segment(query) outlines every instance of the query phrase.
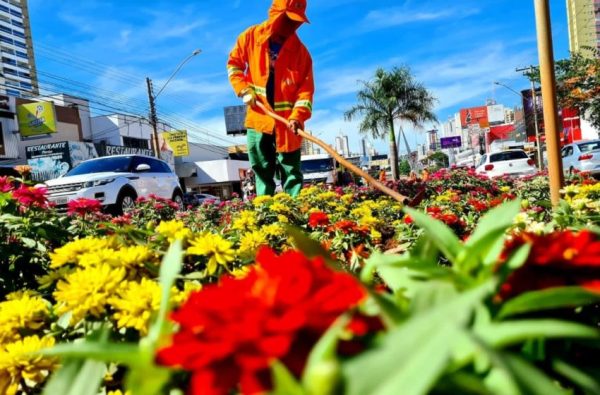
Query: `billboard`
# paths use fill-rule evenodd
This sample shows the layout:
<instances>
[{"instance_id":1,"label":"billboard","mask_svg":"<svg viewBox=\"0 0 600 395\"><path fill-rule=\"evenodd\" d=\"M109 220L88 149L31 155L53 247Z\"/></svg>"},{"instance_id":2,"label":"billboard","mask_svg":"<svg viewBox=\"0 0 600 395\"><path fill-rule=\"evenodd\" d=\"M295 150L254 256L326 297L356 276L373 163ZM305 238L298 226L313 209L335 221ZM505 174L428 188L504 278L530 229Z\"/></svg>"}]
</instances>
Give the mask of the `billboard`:
<instances>
[{"instance_id":1,"label":"billboard","mask_svg":"<svg viewBox=\"0 0 600 395\"><path fill-rule=\"evenodd\" d=\"M240 105L238 106L233 106L225 107L224 111L226 130L227 135L235 135L246 134L246 127L244 126L246 115L247 109L247 105Z\"/></svg>"},{"instance_id":2,"label":"billboard","mask_svg":"<svg viewBox=\"0 0 600 395\"><path fill-rule=\"evenodd\" d=\"M43 181L60 177L64 175L71 169L83 161L98 157L96 149L93 143L81 142L60 142L36 145L26 147L26 157L28 165L32 168L31 178L35 181Z\"/></svg>"},{"instance_id":3,"label":"billboard","mask_svg":"<svg viewBox=\"0 0 600 395\"><path fill-rule=\"evenodd\" d=\"M489 125L500 125L505 123L505 115L504 106L502 105L489 105L491 106L487 106L487 110Z\"/></svg>"},{"instance_id":4,"label":"billboard","mask_svg":"<svg viewBox=\"0 0 600 395\"><path fill-rule=\"evenodd\" d=\"M453 148L457 148L462 146L461 136L451 136L449 137L442 137L440 140L442 150L443 149Z\"/></svg>"},{"instance_id":5,"label":"billboard","mask_svg":"<svg viewBox=\"0 0 600 395\"><path fill-rule=\"evenodd\" d=\"M543 102L540 88L536 88L536 94L535 105L533 99L532 90L528 89L521 91L524 112L526 131L527 141L536 141L534 105L537 113L539 131L540 135L544 134Z\"/></svg>"},{"instance_id":6,"label":"billboard","mask_svg":"<svg viewBox=\"0 0 600 395\"><path fill-rule=\"evenodd\" d=\"M175 157L189 156L189 147L187 135L187 130L178 130L176 131L166 132L162 133L164 140L172 152Z\"/></svg>"},{"instance_id":7,"label":"billboard","mask_svg":"<svg viewBox=\"0 0 600 395\"><path fill-rule=\"evenodd\" d=\"M32 168L31 176L34 181L43 181L60 177L64 175L70 170L71 166L69 151L69 142L61 142L38 145L30 146L26 147L26 156L28 164Z\"/></svg>"},{"instance_id":8,"label":"billboard","mask_svg":"<svg viewBox=\"0 0 600 395\"><path fill-rule=\"evenodd\" d=\"M19 128L20 132L23 137L29 137L53 133L57 132L56 116L53 102L34 102L17 106L17 115L19 123Z\"/></svg>"},{"instance_id":9,"label":"billboard","mask_svg":"<svg viewBox=\"0 0 600 395\"><path fill-rule=\"evenodd\" d=\"M114 145L98 144L97 149L100 156L125 155L137 155L154 156L153 150L149 149L133 147L116 146Z\"/></svg>"},{"instance_id":10,"label":"billboard","mask_svg":"<svg viewBox=\"0 0 600 395\"><path fill-rule=\"evenodd\" d=\"M482 106L478 107L474 107L460 110L461 128L467 128L468 126L472 126L477 125L483 128L488 127L489 125L487 106Z\"/></svg>"}]
</instances>

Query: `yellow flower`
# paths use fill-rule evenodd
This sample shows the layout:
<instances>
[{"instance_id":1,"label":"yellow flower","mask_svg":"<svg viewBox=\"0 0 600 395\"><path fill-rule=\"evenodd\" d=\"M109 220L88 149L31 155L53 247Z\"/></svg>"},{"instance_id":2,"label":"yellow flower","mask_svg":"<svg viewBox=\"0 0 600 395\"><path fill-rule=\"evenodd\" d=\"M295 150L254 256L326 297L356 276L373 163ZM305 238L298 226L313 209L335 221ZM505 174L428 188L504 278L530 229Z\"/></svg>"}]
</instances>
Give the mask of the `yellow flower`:
<instances>
[{"instance_id":1,"label":"yellow flower","mask_svg":"<svg viewBox=\"0 0 600 395\"><path fill-rule=\"evenodd\" d=\"M128 282L121 288L117 291L117 296L110 299L109 302L116 311L112 316L117 322L118 328L133 328L139 331L141 335L146 335L151 317L159 310L161 299L161 290L160 285L156 282L146 278L142 278L141 282L136 282L132 281Z\"/></svg>"},{"instance_id":2,"label":"yellow flower","mask_svg":"<svg viewBox=\"0 0 600 395\"><path fill-rule=\"evenodd\" d=\"M508 186L502 186L500 189L501 192L510 192L510 189L512 189Z\"/></svg>"},{"instance_id":3,"label":"yellow flower","mask_svg":"<svg viewBox=\"0 0 600 395\"><path fill-rule=\"evenodd\" d=\"M145 245L139 245L137 246L125 247L116 252L117 263L118 264L114 266L122 266L129 269L137 267L143 267L145 263L152 262L155 258L154 252Z\"/></svg>"},{"instance_id":4,"label":"yellow flower","mask_svg":"<svg viewBox=\"0 0 600 395\"><path fill-rule=\"evenodd\" d=\"M272 202L273 198L271 196L267 195L261 195L263 196L259 196L255 197L252 201L252 204L256 207L257 207L268 204L268 203Z\"/></svg>"},{"instance_id":5,"label":"yellow flower","mask_svg":"<svg viewBox=\"0 0 600 395\"><path fill-rule=\"evenodd\" d=\"M289 223L289 219L284 215L281 215L281 214L277 216L278 221L281 223L285 224Z\"/></svg>"},{"instance_id":6,"label":"yellow flower","mask_svg":"<svg viewBox=\"0 0 600 395\"><path fill-rule=\"evenodd\" d=\"M129 391L122 392L121 390L113 390L115 391L110 391L106 394L109 395L131 395L131 392Z\"/></svg>"},{"instance_id":7,"label":"yellow flower","mask_svg":"<svg viewBox=\"0 0 600 395\"><path fill-rule=\"evenodd\" d=\"M115 244L112 239L85 238L84 239L80 239L70 242L50 253L51 265L52 268L57 268L70 263L76 263L80 255L87 253L98 251L98 250L111 247Z\"/></svg>"},{"instance_id":8,"label":"yellow flower","mask_svg":"<svg viewBox=\"0 0 600 395\"><path fill-rule=\"evenodd\" d=\"M293 199L289 194L282 192L277 194L273 197L273 201L285 204L291 204L293 201Z\"/></svg>"},{"instance_id":9,"label":"yellow flower","mask_svg":"<svg viewBox=\"0 0 600 395\"><path fill-rule=\"evenodd\" d=\"M316 198L317 201L321 201L336 200L338 199L338 194L332 191L326 191L328 192L323 192L317 195Z\"/></svg>"},{"instance_id":10,"label":"yellow flower","mask_svg":"<svg viewBox=\"0 0 600 395\"><path fill-rule=\"evenodd\" d=\"M219 264L227 268L227 264L235 259L235 252L232 248L232 243L217 234L205 233L190 241L190 246L187 250L188 254L193 255L206 256L208 260L207 266L208 274L212 276L216 271Z\"/></svg>"},{"instance_id":11,"label":"yellow flower","mask_svg":"<svg viewBox=\"0 0 600 395\"><path fill-rule=\"evenodd\" d=\"M233 220L232 229L237 230L246 231L255 229L257 225L258 221L256 212L247 210L245 210L240 212L238 217Z\"/></svg>"},{"instance_id":12,"label":"yellow flower","mask_svg":"<svg viewBox=\"0 0 600 395\"><path fill-rule=\"evenodd\" d=\"M380 221L370 215L366 215L362 217L357 221L359 225L371 227L378 225Z\"/></svg>"},{"instance_id":13,"label":"yellow flower","mask_svg":"<svg viewBox=\"0 0 600 395\"><path fill-rule=\"evenodd\" d=\"M26 383L29 387L33 387L44 382L49 373L58 366L58 362L56 358L43 357L38 353L39 351L53 346L55 342L54 338L50 337L39 338L38 336L30 336L18 341L0 346L0 386L5 386L5 394L30 393L23 388L19 388L22 383Z\"/></svg>"},{"instance_id":14,"label":"yellow flower","mask_svg":"<svg viewBox=\"0 0 600 395\"><path fill-rule=\"evenodd\" d=\"M250 267L249 265L239 268L235 268L237 269L232 270L231 274L236 278L240 279L246 277L250 272Z\"/></svg>"},{"instance_id":15,"label":"yellow flower","mask_svg":"<svg viewBox=\"0 0 600 395\"><path fill-rule=\"evenodd\" d=\"M241 257L246 258L253 258L256 254L259 248L262 246L268 245L268 242L266 236L263 232L259 231L252 232L247 232L241 237L239 250L238 252Z\"/></svg>"},{"instance_id":16,"label":"yellow flower","mask_svg":"<svg viewBox=\"0 0 600 395\"><path fill-rule=\"evenodd\" d=\"M275 224L266 225L261 228L262 232L268 237L274 238L279 237L285 235L285 231L283 227L278 223L273 223Z\"/></svg>"},{"instance_id":17,"label":"yellow flower","mask_svg":"<svg viewBox=\"0 0 600 395\"><path fill-rule=\"evenodd\" d=\"M362 205L352 210L351 211L351 216L355 217L355 218L367 216L372 216L372 210L368 207Z\"/></svg>"},{"instance_id":18,"label":"yellow flower","mask_svg":"<svg viewBox=\"0 0 600 395\"><path fill-rule=\"evenodd\" d=\"M382 236L382 234L374 228L372 228L370 232L370 235L371 239L376 240L381 240Z\"/></svg>"},{"instance_id":19,"label":"yellow flower","mask_svg":"<svg viewBox=\"0 0 600 395\"><path fill-rule=\"evenodd\" d=\"M184 240L192 236L192 232L188 229L187 229L182 221L176 220L170 221L162 221L156 228L156 232L167 239L171 243L177 240Z\"/></svg>"},{"instance_id":20,"label":"yellow flower","mask_svg":"<svg viewBox=\"0 0 600 395\"><path fill-rule=\"evenodd\" d=\"M79 266L84 267L99 266L103 264L107 264L113 266L117 266L119 262L118 261L117 250L110 248L103 248L92 252L83 253L77 258L77 262Z\"/></svg>"},{"instance_id":21,"label":"yellow flower","mask_svg":"<svg viewBox=\"0 0 600 395\"><path fill-rule=\"evenodd\" d=\"M19 330L24 329L38 330L43 326L45 321L49 315L49 303L40 297L26 292L21 294L18 299L16 294L9 295L11 299L4 302L0 303L0 344L9 341L18 339Z\"/></svg>"},{"instance_id":22,"label":"yellow flower","mask_svg":"<svg viewBox=\"0 0 600 395\"><path fill-rule=\"evenodd\" d=\"M171 301L175 306L179 306L183 304L189 297L191 293L199 291L203 288L201 283L187 281L184 284L184 289L180 291L175 287L172 288L171 297Z\"/></svg>"},{"instance_id":23,"label":"yellow flower","mask_svg":"<svg viewBox=\"0 0 600 395\"><path fill-rule=\"evenodd\" d=\"M354 195L352 194L346 194L341 197L341 200L344 205L348 205L352 203L354 199Z\"/></svg>"},{"instance_id":24,"label":"yellow flower","mask_svg":"<svg viewBox=\"0 0 600 395\"><path fill-rule=\"evenodd\" d=\"M36 278L38 282L40 290L48 288L52 286L57 281L64 278L65 276L73 271L73 269L66 266L64 266L56 270L48 272L47 274Z\"/></svg>"},{"instance_id":25,"label":"yellow flower","mask_svg":"<svg viewBox=\"0 0 600 395\"><path fill-rule=\"evenodd\" d=\"M283 214L288 214L290 211L290 207L282 203L276 202L269 207L269 208L271 211L276 213Z\"/></svg>"},{"instance_id":26,"label":"yellow flower","mask_svg":"<svg viewBox=\"0 0 600 395\"><path fill-rule=\"evenodd\" d=\"M89 313L98 318L105 312L105 307L109 298L113 296L120 286L125 277L126 273L125 268L115 268L103 263L104 265L85 268L73 272L66 276L65 280L58 281L57 288L53 295L57 302L58 307L56 311L60 314L72 312L71 324L77 323Z\"/></svg>"}]
</instances>

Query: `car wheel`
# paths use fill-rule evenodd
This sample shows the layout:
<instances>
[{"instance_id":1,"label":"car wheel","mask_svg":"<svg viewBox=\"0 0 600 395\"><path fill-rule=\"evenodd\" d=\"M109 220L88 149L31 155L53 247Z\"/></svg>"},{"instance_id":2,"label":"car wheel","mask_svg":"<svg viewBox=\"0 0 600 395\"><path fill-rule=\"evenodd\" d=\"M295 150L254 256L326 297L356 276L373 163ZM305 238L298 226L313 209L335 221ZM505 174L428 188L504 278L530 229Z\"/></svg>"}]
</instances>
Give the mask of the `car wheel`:
<instances>
[{"instance_id":1,"label":"car wheel","mask_svg":"<svg viewBox=\"0 0 600 395\"><path fill-rule=\"evenodd\" d=\"M136 195L133 191L125 189L120 192L115 205L114 210L115 215L122 215L127 212L132 210L135 207Z\"/></svg>"},{"instance_id":2,"label":"car wheel","mask_svg":"<svg viewBox=\"0 0 600 395\"><path fill-rule=\"evenodd\" d=\"M185 209L185 205L183 199L183 194L179 191L175 191L171 200L179 205L179 210L183 211Z\"/></svg>"}]
</instances>

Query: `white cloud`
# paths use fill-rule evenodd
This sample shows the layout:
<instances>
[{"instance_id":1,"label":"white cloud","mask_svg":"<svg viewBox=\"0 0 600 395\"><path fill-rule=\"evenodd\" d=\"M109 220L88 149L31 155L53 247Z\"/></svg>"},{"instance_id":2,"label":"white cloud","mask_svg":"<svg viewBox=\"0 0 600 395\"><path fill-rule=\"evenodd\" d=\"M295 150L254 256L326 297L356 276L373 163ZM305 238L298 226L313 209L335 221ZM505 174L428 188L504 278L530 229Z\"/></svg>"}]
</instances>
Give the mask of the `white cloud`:
<instances>
[{"instance_id":1,"label":"white cloud","mask_svg":"<svg viewBox=\"0 0 600 395\"><path fill-rule=\"evenodd\" d=\"M402 6L378 9L370 11L365 17L361 24L362 31L369 31L393 27L413 23L442 20L452 18L463 18L480 13L479 9L466 7L445 8L437 6L431 9L413 7L407 2Z\"/></svg>"}]
</instances>

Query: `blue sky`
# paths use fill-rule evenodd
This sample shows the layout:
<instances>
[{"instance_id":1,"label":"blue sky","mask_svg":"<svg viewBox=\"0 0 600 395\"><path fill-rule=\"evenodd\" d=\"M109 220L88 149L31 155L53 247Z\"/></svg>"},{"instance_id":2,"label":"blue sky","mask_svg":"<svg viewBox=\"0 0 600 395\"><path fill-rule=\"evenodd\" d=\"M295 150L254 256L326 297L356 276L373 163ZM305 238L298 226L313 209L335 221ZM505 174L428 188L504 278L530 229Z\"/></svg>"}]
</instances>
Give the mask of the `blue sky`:
<instances>
[{"instance_id":1,"label":"blue sky","mask_svg":"<svg viewBox=\"0 0 600 395\"><path fill-rule=\"evenodd\" d=\"M147 113L145 77L150 76L159 88L179 63L195 49L204 51L186 65L158 99L159 116L179 128L188 129L194 140L222 145L243 143L243 138L226 137L222 107L239 104L228 83L225 68L228 53L240 32L249 26L264 21L271 2L267 0L137 1L92 0L62 1L29 0L33 38L41 86L53 92L63 91L88 95L104 105L95 104L100 114L110 110L105 105L139 114ZM313 118L306 127L330 144L341 131L349 136L351 151L358 151L357 122L344 122L342 113L354 104L360 80L368 80L378 67L409 66L418 80L422 81L438 99L436 113L442 123L461 108L483 104L486 98L493 98L509 107L519 104L520 98L509 90L493 85L493 81L501 81L517 90L528 87L528 82L514 68L538 63L533 1L513 0L466 0L455 2L436 0L309 0L307 15L312 23L299 29L299 35L313 55L316 89ZM555 58L568 57L568 33L564 0L551 0ZM409 130L409 142L413 149L415 144L425 140L422 132ZM387 151L387 142L373 141L379 151Z\"/></svg>"}]
</instances>

